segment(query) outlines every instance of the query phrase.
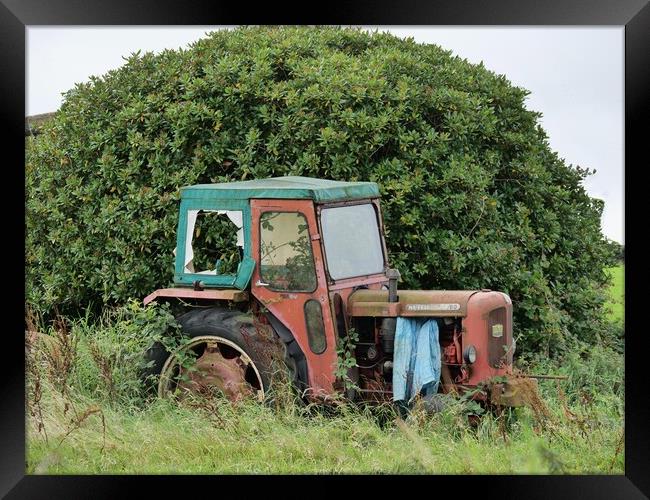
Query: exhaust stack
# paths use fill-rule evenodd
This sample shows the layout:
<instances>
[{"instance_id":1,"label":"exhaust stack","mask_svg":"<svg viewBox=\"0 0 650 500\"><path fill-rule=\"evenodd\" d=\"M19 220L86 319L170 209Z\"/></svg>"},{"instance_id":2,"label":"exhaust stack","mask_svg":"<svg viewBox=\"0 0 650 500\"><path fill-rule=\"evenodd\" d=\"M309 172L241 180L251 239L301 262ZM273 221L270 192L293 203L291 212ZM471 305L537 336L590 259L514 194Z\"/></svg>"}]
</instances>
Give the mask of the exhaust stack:
<instances>
[{"instance_id":1,"label":"exhaust stack","mask_svg":"<svg viewBox=\"0 0 650 500\"><path fill-rule=\"evenodd\" d=\"M392 353L394 350L394 343L396 328L396 318L384 318L381 325L380 334L384 353ZM389 285L388 302L398 302L397 283L401 275L397 269L387 269L386 276L389 280Z\"/></svg>"}]
</instances>

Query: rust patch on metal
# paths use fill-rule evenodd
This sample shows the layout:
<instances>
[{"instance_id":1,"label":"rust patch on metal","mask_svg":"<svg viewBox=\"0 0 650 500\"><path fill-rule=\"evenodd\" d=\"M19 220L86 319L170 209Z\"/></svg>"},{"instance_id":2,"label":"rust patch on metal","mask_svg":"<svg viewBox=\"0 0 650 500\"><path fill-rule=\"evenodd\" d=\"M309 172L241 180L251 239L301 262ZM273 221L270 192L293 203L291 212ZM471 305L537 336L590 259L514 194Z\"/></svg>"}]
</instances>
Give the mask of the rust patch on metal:
<instances>
[{"instance_id":1,"label":"rust patch on metal","mask_svg":"<svg viewBox=\"0 0 650 500\"><path fill-rule=\"evenodd\" d=\"M499 383L492 383L488 384L490 398L490 402L499 406L504 406L519 407L531 404L531 393L536 393L538 384L536 379L519 377L509 377L505 382Z\"/></svg>"},{"instance_id":2,"label":"rust patch on metal","mask_svg":"<svg viewBox=\"0 0 650 500\"><path fill-rule=\"evenodd\" d=\"M217 344L209 344L202 355L196 361L191 370L180 370L181 380L178 384L178 389L195 393L202 393L212 387L218 389L230 400L235 402L254 393L252 389L245 379L246 365L240 357L226 359L221 353Z\"/></svg>"},{"instance_id":3,"label":"rust patch on metal","mask_svg":"<svg viewBox=\"0 0 650 500\"><path fill-rule=\"evenodd\" d=\"M258 400L262 401L264 397L263 381L257 368L254 363L241 347L231 341L221 337L213 336L200 336L195 338L169 357L162 368L158 390L158 395L163 398L171 395L181 398L193 394L203 397L212 397L215 391L220 392L231 401L235 402L245 397L256 395ZM198 358L192 360L179 358L179 352L189 353L191 351L197 352ZM203 346L201 352L196 351L197 346ZM253 374L257 380L250 381Z\"/></svg>"},{"instance_id":4,"label":"rust patch on metal","mask_svg":"<svg viewBox=\"0 0 650 500\"><path fill-rule=\"evenodd\" d=\"M479 292L475 290L463 291L452 290L434 291L412 290L398 290L398 303L388 303L388 290L358 290L349 297L349 308L351 316L376 316L432 317L463 317L467 315L467 305L471 296Z\"/></svg>"},{"instance_id":5,"label":"rust patch on metal","mask_svg":"<svg viewBox=\"0 0 650 500\"><path fill-rule=\"evenodd\" d=\"M395 317L400 316L400 307L399 303L377 302L355 302L350 305L351 316L361 316L384 317Z\"/></svg>"},{"instance_id":6,"label":"rust patch on metal","mask_svg":"<svg viewBox=\"0 0 650 500\"><path fill-rule=\"evenodd\" d=\"M388 281L383 273L377 276L363 277L358 277L338 280L336 283L329 285L329 290L332 291L348 289L352 288L356 286L365 286L380 283L387 283Z\"/></svg>"},{"instance_id":7,"label":"rust patch on metal","mask_svg":"<svg viewBox=\"0 0 650 500\"><path fill-rule=\"evenodd\" d=\"M143 300L144 306L159 297L184 298L194 299L217 300L225 300L235 302L245 302L249 300L249 294L245 291L228 289L212 290L201 290L199 291L188 288L177 287L179 288L167 288L156 290Z\"/></svg>"}]
</instances>

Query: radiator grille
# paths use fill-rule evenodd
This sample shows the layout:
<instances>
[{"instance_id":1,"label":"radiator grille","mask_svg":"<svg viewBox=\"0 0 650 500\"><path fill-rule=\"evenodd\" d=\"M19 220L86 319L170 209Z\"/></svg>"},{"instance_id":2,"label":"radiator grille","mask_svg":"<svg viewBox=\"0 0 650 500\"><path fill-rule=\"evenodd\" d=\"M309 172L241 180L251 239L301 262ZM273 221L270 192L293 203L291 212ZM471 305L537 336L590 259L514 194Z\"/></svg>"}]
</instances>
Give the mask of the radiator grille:
<instances>
[{"instance_id":1,"label":"radiator grille","mask_svg":"<svg viewBox=\"0 0 650 500\"><path fill-rule=\"evenodd\" d=\"M497 368L512 361L512 354L509 349L511 333L511 321L508 317L506 308L502 307L491 311L489 315L488 328L488 354L489 364L493 367Z\"/></svg>"}]
</instances>

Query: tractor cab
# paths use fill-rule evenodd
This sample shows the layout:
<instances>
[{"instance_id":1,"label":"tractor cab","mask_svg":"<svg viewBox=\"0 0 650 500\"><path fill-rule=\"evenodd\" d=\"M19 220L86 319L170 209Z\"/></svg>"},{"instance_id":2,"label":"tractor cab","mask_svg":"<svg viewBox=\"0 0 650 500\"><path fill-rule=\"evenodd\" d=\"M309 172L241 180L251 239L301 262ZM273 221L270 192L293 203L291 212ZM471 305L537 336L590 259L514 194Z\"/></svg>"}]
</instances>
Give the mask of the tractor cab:
<instances>
[{"instance_id":1,"label":"tractor cab","mask_svg":"<svg viewBox=\"0 0 650 500\"><path fill-rule=\"evenodd\" d=\"M506 294L489 290L441 291L396 290L399 273L389 267L377 184L370 182L346 182L288 176L258 180L189 186L182 189L175 256L174 287L155 291L144 301L177 298L203 305L214 304L216 308L234 306L242 313L266 318L270 326L288 347L302 385L311 398L326 397L341 390L336 374L338 338L347 338L353 329L357 340L354 351L357 364L349 372L356 385L355 398L387 401L392 395L396 327L400 320L433 320L437 333L442 392L472 388L498 381L489 387L502 404L509 404L508 395L513 389L501 379L511 373L514 344L512 333L512 303Z\"/></svg>"}]
</instances>

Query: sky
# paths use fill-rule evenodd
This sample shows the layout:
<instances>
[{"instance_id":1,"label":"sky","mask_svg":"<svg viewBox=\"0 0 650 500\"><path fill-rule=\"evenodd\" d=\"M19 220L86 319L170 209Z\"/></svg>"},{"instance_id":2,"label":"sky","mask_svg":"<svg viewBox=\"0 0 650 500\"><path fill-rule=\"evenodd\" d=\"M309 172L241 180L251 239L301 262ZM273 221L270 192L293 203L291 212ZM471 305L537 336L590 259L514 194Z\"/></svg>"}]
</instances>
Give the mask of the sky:
<instances>
[{"instance_id":1,"label":"sky","mask_svg":"<svg viewBox=\"0 0 650 500\"><path fill-rule=\"evenodd\" d=\"M624 244L624 147L624 27L459 27L365 26L366 29L388 31L399 37L413 37L417 43L434 43L473 63L482 62L490 70L506 76L514 85L526 88L531 92L526 101L527 108L542 113L541 124L548 134L551 148L570 164L597 171L584 182L589 195L606 201L601 223L604 236ZM122 65L125 57L138 50L155 52L182 47L203 37L205 33L223 27L213 26L168 27L47 27L37 26L26 29L27 54L26 67L26 116L54 111L60 106L63 92L94 75L101 75Z\"/></svg>"}]
</instances>

